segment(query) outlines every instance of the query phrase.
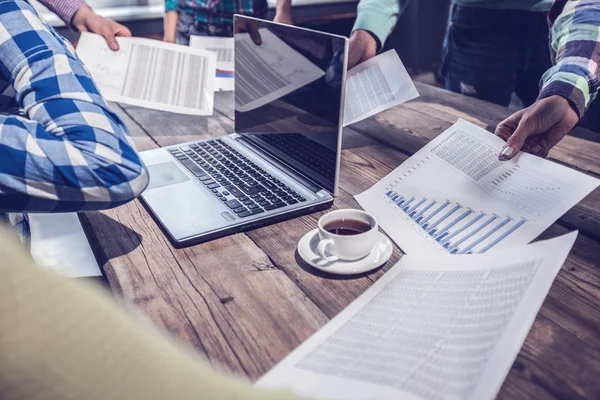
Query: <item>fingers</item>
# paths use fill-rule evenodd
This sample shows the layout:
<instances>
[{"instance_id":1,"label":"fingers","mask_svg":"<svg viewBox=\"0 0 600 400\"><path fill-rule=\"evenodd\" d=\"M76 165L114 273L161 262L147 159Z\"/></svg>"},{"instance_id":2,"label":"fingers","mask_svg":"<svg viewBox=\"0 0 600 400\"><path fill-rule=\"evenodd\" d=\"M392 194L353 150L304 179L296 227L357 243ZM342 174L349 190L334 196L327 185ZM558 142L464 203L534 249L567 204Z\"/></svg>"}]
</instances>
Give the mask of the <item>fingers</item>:
<instances>
[{"instance_id":1,"label":"fingers","mask_svg":"<svg viewBox=\"0 0 600 400\"><path fill-rule=\"evenodd\" d=\"M517 127L512 135L508 139L506 144L499 155L499 160L503 161L512 159L521 149L529 136L537 132L538 127L534 120L525 116L519 122Z\"/></svg>"},{"instance_id":2,"label":"fingers","mask_svg":"<svg viewBox=\"0 0 600 400\"><path fill-rule=\"evenodd\" d=\"M567 100L560 96L554 95L537 101L531 106L514 114L499 124L496 130L496 135L507 141L498 158L502 161L511 159L521 150L526 151L532 154L544 157L548 154L549 150L554 146L572 130L579 120L577 113L572 109Z\"/></svg>"},{"instance_id":3,"label":"fingers","mask_svg":"<svg viewBox=\"0 0 600 400\"><path fill-rule=\"evenodd\" d=\"M570 132L571 128L567 123L559 123L544 133L530 136L526 141L522 149L528 153L544 158L548 156L549 151L563 139Z\"/></svg>"},{"instance_id":4,"label":"fingers","mask_svg":"<svg viewBox=\"0 0 600 400\"><path fill-rule=\"evenodd\" d=\"M253 42L258 46L262 45L262 39L259 32L258 28L258 24L257 21L248 21L247 28L248 28L248 32Z\"/></svg>"},{"instance_id":5,"label":"fingers","mask_svg":"<svg viewBox=\"0 0 600 400\"><path fill-rule=\"evenodd\" d=\"M371 34L363 30L357 30L352 33L349 43L348 66L349 69L377 55L377 42Z\"/></svg>"},{"instance_id":6,"label":"fingers","mask_svg":"<svg viewBox=\"0 0 600 400\"><path fill-rule=\"evenodd\" d=\"M125 26L122 25L118 23L114 22L113 31L117 37L131 37L132 35L131 31Z\"/></svg>"},{"instance_id":7,"label":"fingers","mask_svg":"<svg viewBox=\"0 0 600 400\"><path fill-rule=\"evenodd\" d=\"M105 39L110 49L114 51L118 51L119 49L119 45L113 32L110 26L104 26L101 31L100 33Z\"/></svg>"},{"instance_id":8,"label":"fingers","mask_svg":"<svg viewBox=\"0 0 600 400\"><path fill-rule=\"evenodd\" d=\"M360 53L355 47L350 46L349 48L348 61L348 69L350 69L359 64L362 55Z\"/></svg>"},{"instance_id":9,"label":"fingers","mask_svg":"<svg viewBox=\"0 0 600 400\"><path fill-rule=\"evenodd\" d=\"M521 110L513 114L504 120L496 127L495 131L495 135L496 135L505 141L508 142L517 129L523 117L525 110ZM513 147L508 148L508 143L503 148L498 156L498 160L505 161L513 157L516 153Z\"/></svg>"}]
</instances>

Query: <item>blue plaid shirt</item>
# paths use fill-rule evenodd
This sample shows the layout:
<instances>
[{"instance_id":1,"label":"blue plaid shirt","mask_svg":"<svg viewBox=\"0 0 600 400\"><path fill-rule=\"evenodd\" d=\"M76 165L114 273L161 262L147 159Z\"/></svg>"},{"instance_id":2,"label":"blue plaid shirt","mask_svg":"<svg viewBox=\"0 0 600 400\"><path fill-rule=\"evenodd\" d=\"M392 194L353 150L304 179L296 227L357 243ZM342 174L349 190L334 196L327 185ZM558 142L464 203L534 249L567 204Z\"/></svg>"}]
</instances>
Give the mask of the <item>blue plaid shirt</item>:
<instances>
[{"instance_id":1,"label":"blue plaid shirt","mask_svg":"<svg viewBox=\"0 0 600 400\"><path fill-rule=\"evenodd\" d=\"M148 181L147 172L136 152L126 127L108 107L83 64L77 57L72 46L41 19L29 3L22 0L8 1L0 0L0 126L0 214L28 212L70 212L111 208L131 200L142 192ZM21 218L12 218L13 221L27 221Z\"/></svg>"}]
</instances>

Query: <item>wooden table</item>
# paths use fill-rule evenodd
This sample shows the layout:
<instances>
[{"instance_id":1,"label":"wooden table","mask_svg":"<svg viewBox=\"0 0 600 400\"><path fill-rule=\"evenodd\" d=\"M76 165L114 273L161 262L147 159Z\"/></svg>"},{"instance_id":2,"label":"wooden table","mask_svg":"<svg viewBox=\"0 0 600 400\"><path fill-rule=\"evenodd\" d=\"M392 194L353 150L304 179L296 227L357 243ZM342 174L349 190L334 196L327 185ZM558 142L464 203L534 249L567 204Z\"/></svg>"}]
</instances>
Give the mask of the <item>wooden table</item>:
<instances>
[{"instance_id":1,"label":"wooden table","mask_svg":"<svg viewBox=\"0 0 600 400\"><path fill-rule=\"evenodd\" d=\"M81 218L97 258L114 293L138 307L158 325L169 331L216 365L253 380L257 379L363 292L402 256L397 247L392 258L381 270L359 277L344 278L324 275L306 265L296 253L297 242L308 231L314 228L321 212L181 250L173 248L141 203L135 201L114 210L84 214ZM545 232L542 237L547 239L577 228L580 233L572 252L557 278L500 392L500 398L600 398L600 190L596 190ZM344 133L340 196L336 199L334 208L359 207L352 196L367 189L461 117L493 131L497 123L511 113L508 109L425 85L419 84L420 98L345 129ZM197 139L221 136L233 131L232 95L228 93L217 96L214 116L205 118L183 116L128 106L113 106L131 130L140 151ZM552 160L600 177L600 150L599 135L577 129L550 153Z\"/></svg>"}]
</instances>

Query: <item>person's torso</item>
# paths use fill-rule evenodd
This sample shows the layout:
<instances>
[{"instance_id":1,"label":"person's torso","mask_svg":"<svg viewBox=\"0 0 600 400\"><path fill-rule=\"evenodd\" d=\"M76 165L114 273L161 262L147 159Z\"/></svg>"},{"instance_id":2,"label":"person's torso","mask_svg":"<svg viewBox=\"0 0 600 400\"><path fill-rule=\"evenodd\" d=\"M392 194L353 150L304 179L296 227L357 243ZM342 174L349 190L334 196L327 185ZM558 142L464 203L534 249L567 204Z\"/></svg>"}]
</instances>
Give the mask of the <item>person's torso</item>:
<instances>
[{"instance_id":1,"label":"person's torso","mask_svg":"<svg viewBox=\"0 0 600 400\"><path fill-rule=\"evenodd\" d=\"M233 14L238 14L257 17L264 17L268 9L267 0L179 0L178 11L193 15L197 21L213 24L231 23L233 19Z\"/></svg>"},{"instance_id":2,"label":"person's torso","mask_svg":"<svg viewBox=\"0 0 600 400\"><path fill-rule=\"evenodd\" d=\"M554 0L453 0L454 3L463 6L493 9L510 9L530 11L548 12Z\"/></svg>"}]
</instances>

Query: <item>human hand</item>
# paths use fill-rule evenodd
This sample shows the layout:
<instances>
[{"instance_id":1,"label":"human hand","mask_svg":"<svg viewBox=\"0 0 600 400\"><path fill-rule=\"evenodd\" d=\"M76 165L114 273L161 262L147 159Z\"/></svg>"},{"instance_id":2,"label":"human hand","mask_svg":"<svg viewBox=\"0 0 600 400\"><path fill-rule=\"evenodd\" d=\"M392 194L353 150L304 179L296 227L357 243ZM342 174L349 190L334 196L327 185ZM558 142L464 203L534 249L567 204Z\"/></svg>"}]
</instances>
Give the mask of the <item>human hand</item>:
<instances>
[{"instance_id":1,"label":"human hand","mask_svg":"<svg viewBox=\"0 0 600 400\"><path fill-rule=\"evenodd\" d=\"M239 33L248 32L253 42L258 46L262 45L262 39L258 28L259 26L259 22L258 20L238 18L235 25L235 34Z\"/></svg>"},{"instance_id":2,"label":"human hand","mask_svg":"<svg viewBox=\"0 0 600 400\"><path fill-rule=\"evenodd\" d=\"M495 134L507 142L497 159L502 161L509 160L522 150L537 156L546 157L550 149L554 146L572 130L579 121L578 115L564 97L554 95L537 101L529 107L519 111L510 116L499 124L496 129Z\"/></svg>"},{"instance_id":3,"label":"human hand","mask_svg":"<svg viewBox=\"0 0 600 400\"><path fill-rule=\"evenodd\" d=\"M286 11L282 10L278 10L275 16L273 21L279 23L289 25L293 25L293 21L291 17L291 14L289 10Z\"/></svg>"},{"instance_id":4,"label":"human hand","mask_svg":"<svg viewBox=\"0 0 600 400\"><path fill-rule=\"evenodd\" d=\"M80 32L91 32L99 34L104 37L110 49L114 51L119 50L119 44L115 38L116 36L125 37L131 36L130 30L126 27L114 21L105 18L97 14L88 6L83 6L77 10L72 19L71 24Z\"/></svg>"},{"instance_id":5,"label":"human hand","mask_svg":"<svg viewBox=\"0 0 600 400\"><path fill-rule=\"evenodd\" d=\"M352 33L349 43L348 67L349 69L377 55L377 41L370 33L364 30L357 30Z\"/></svg>"}]
</instances>

